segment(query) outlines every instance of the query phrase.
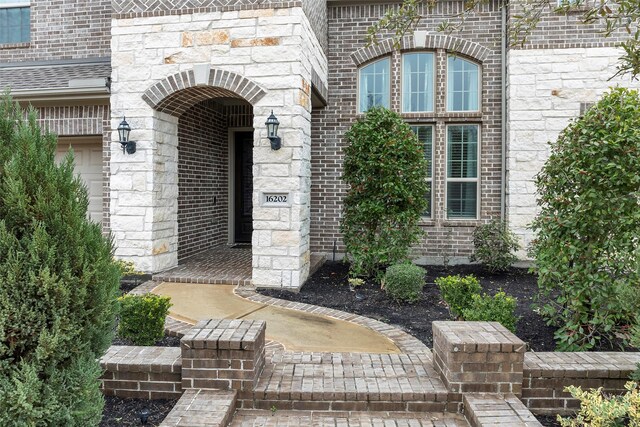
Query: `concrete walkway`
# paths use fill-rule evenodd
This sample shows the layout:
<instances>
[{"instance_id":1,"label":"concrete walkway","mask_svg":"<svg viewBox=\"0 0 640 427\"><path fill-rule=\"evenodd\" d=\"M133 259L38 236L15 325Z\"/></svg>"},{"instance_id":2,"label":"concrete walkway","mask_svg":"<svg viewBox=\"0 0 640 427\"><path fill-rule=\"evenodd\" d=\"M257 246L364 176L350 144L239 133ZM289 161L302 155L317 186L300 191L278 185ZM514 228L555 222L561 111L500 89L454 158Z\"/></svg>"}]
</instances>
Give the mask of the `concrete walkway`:
<instances>
[{"instance_id":1,"label":"concrete walkway","mask_svg":"<svg viewBox=\"0 0 640 427\"><path fill-rule=\"evenodd\" d=\"M288 351L373 353L394 354L401 352L394 342L382 334L364 326L323 315L294 310L257 302L253 302L234 293L234 285L219 285L163 282L151 292L171 297L172 306L170 310L170 317L192 324L204 319L242 319L265 320L267 324L266 339L281 343Z\"/></svg>"}]
</instances>

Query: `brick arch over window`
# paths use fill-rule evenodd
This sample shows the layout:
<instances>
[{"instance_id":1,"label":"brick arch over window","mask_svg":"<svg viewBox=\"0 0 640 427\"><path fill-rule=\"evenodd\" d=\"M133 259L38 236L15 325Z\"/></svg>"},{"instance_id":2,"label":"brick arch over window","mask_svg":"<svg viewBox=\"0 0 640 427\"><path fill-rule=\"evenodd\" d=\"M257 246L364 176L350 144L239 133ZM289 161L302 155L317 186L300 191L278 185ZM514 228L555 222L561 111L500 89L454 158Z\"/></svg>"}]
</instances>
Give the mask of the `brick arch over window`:
<instances>
[{"instance_id":1,"label":"brick arch over window","mask_svg":"<svg viewBox=\"0 0 640 427\"><path fill-rule=\"evenodd\" d=\"M477 43L456 37L442 34L427 34L424 44L421 41L417 44L414 36L405 36L401 41L400 49L405 50L425 48L426 49L445 49L450 50L482 62L491 54L489 49ZM377 44L362 48L352 53L351 57L356 66L358 66L373 59L394 51L393 40L389 38L382 41Z\"/></svg>"},{"instance_id":2,"label":"brick arch over window","mask_svg":"<svg viewBox=\"0 0 640 427\"><path fill-rule=\"evenodd\" d=\"M206 74L201 83L197 81L193 70L185 71L170 76L151 86L142 96L145 102L158 111L179 117L189 108L197 103L208 99L221 97L242 99L253 105L267 93L260 86L240 75L232 72L216 69L211 69L207 79Z\"/></svg>"}]
</instances>

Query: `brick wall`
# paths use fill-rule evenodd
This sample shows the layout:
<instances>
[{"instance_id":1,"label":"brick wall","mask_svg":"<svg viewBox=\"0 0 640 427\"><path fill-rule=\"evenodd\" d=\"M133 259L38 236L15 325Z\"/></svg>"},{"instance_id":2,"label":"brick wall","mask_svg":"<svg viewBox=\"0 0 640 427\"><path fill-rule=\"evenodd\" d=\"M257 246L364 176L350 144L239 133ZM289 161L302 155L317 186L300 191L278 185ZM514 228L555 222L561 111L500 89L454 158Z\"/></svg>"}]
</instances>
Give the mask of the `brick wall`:
<instances>
[{"instance_id":1,"label":"brick wall","mask_svg":"<svg viewBox=\"0 0 640 427\"><path fill-rule=\"evenodd\" d=\"M628 380L629 376L636 368L636 364L640 362L640 353L604 352L598 352L552 353L543 352L525 354L522 400L534 413L567 415L573 413L579 406L578 401L573 398L563 389L569 385L580 386L585 389L602 387L606 393L619 394L625 392L624 385Z\"/></svg>"},{"instance_id":2,"label":"brick wall","mask_svg":"<svg viewBox=\"0 0 640 427\"><path fill-rule=\"evenodd\" d=\"M227 243L228 235L228 137L226 116L222 107L214 101L204 101L191 108L180 117L178 128L179 143L178 150L178 259L180 260L211 247Z\"/></svg>"},{"instance_id":3,"label":"brick wall","mask_svg":"<svg viewBox=\"0 0 640 427\"><path fill-rule=\"evenodd\" d=\"M327 3L326 0L303 0L303 9L308 18L312 28L322 47L322 48L326 54L328 50Z\"/></svg>"},{"instance_id":4,"label":"brick wall","mask_svg":"<svg viewBox=\"0 0 640 427\"><path fill-rule=\"evenodd\" d=\"M106 57L110 55L111 0L80 1L66 0L31 0L31 39L28 44L12 45L0 45L0 62L12 62L54 60L99 57Z\"/></svg>"},{"instance_id":5,"label":"brick wall","mask_svg":"<svg viewBox=\"0 0 640 427\"><path fill-rule=\"evenodd\" d=\"M539 22L533 32L527 37L528 42L523 45L515 45L510 48L515 50L528 49L569 48L612 47L629 36L620 30L609 37L603 37L600 33L606 27L597 21L590 24L585 24L581 22L584 15L585 7L572 11L567 14L557 13L547 7L542 14ZM509 1L509 11L510 23L514 15L522 14L524 0ZM550 6L555 7L557 1L551 0ZM591 5L587 1L584 5Z\"/></svg>"},{"instance_id":6,"label":"brick wall","mask_svg":"<svg viewBox=\"0 0 640 427\"><path fill-rule=\"evenodd\" d=\"M101 379L103 393L108 396L115 396L123 398L156 399L173 399L178 398L182 395L181 380L181 360L179 348L163 347L117 346L111 346L100 360L101 366L105 371Z\"/></svg>"},{"instance_id":7,"label":"brick wall","mask_svg":"<svg viewBox=\"0 0 640 427\"><path fill-rule=\"evenodd\" d=\"M423 222L427 235L415 250L415 256L429 260L433 258L441 259L444 253L451 261L469 256L472 250L471 233L475 226L500 215L501 135L500 16L497 1L482 6L477 19L456 37L479 43L491 52L482 64L482 113L456 115L444 111L446 74L445 65L447 51L435 48L437 54L436 113L404 115L408 123L415 124L435 124L433 189L434 193L433 218ZM345 187L341 179L343 155L344 135L356 118L356 103L357 67L350 56L355 51L363 47L367 29L372 23L376 22L389 6L388 4L337 6L331 3L328 10L329 42L329 88L328 107L314 111L312 118L312 165L311 244L313 252L330 253L336 240L338 253L344 251L339 231L339 224L342 200L345 193ZM447 123L469 123L480 124L481 172L479 220L446 220L444 198L445 174L445 127ZM438 2L435 10L427 15L420 23L420 29L434 33L443 16L456 12L462 5L458 2ZM392 52L391 77L392 86L391 105L395 111L400 111L400 77L401 55L397 52Z\"/></svg>"}]
</instances>

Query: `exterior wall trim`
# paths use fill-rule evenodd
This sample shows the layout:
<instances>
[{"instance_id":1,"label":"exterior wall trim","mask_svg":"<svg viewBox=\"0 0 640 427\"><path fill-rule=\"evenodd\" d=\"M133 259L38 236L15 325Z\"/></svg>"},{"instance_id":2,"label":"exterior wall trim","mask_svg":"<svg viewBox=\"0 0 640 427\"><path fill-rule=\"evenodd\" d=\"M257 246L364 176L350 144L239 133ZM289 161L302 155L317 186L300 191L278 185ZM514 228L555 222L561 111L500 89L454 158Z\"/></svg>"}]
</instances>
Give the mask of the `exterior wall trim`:
<instances>
[{"instance_id":1,"label":"exterior wall trim","mask_svg":"<svg viewBox=\"0 0 640 427\"><path fill-rule=\"evenodd\" d=\"M443 34L422 34L423 37L409 36L405 36L401 41L400 50L421 49L444 49L457 52L457 53L474 59L480 62L484 62L488 58L491 53L489 49L477 43L465 39ZM351 54L351 58L357 67L377 57L390 53L395 50L392 38L388 38L370 46L361 48Z\"/></svg>"},{"instance_id":2,"label":"exterior wall trim","mask_svg":"<svg viewBox=\"0 0 640 427\"><path fill-rule=\"evenodd\" d=\"M182 105L176 105L172 102L165 102L176 92L195 87L201 88L216 87L232 92L228 96L243 98L252 105L266 95L265 90L250 80L238 74L229 71L217 69L209 69L208 86L198 84L193 70L185 71L171 75L161 80L146 90L142 96L143 100L155 110L178 116L192 105L200 101L211 98L212 94L205 90L200 91L189 98L189 102Z\"/></svg>"}]
</instances>

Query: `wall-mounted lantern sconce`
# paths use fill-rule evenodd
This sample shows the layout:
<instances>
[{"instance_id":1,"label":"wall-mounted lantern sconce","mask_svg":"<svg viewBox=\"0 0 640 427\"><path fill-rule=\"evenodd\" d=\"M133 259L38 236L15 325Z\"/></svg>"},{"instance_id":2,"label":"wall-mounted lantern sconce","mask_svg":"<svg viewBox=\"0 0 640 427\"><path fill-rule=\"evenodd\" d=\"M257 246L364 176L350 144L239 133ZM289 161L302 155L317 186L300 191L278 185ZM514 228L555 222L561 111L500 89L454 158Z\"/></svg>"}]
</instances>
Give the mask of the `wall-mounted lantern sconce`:
<instances>
[{"instance_id":1,"label":"wall-mounted lantern sconce","mask_svg":"<svg viewBox=\"0 0 640 427\"><path fill-rule=\"evenodd\" d=\"M122 146L123 152L124 153L132 154L136 152L136 141L129 141L129 136L131 129L124 116L122 121L117 128L119 137L119 141Z\"/></svg>"},{"instance_id":2,"label":"wall-mounted lantern sconce","mask_svg":"<svg viewBox=\"0 0 640 427\"><path fill-rule=\"evenodd\" d=\"M266 124L268 133L268 138L270 141L272 150L279 150L281 147L281 138L277 136L278 126L279 128L279 122L275 116L272 111L265 124Z\"/></svg>"}]
</instances>

